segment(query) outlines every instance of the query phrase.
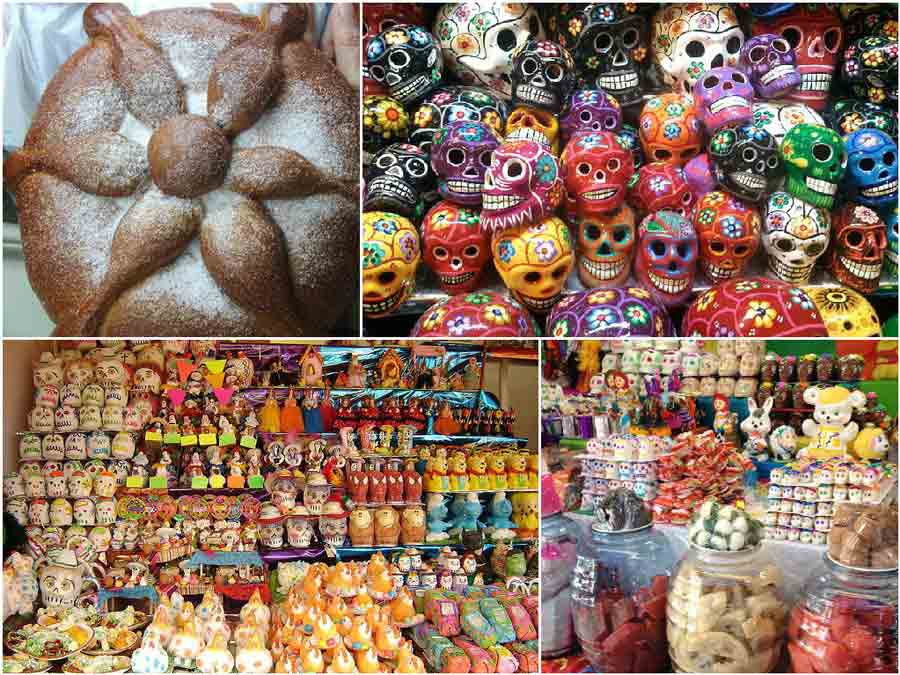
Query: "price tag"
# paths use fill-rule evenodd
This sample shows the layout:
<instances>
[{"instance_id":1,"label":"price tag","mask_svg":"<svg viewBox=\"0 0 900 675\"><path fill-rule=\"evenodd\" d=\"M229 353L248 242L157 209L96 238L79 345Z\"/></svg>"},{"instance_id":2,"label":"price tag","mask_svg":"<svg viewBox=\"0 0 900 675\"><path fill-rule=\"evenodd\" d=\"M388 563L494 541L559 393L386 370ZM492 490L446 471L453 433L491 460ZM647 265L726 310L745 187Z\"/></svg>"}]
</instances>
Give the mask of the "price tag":
<instances>
[{"instance_id":1,"label":"price tag","mask_svg":"<svg viewBox=\"0 0 900 675\"><path fill-rule=\"evenodd\" d=\"M201 433L199 436L199 444L202 446L216 445L216 434L212 433Z\"/></svg>"},{"instance_id":2,"label":"price tag","mask_svg":"<svg viewBox=\"0 0 900 675\"><path fill-rule=\"evenodd\" d=\"M169 444L180 444L180 434L176 432L169 432L164 435L164 443Z\"/></svg>"},{"instance_id":3,"label":"price tag","mask_svg":"<svg viewBox=\"0 0 900 675\"><path fill-rule=\"evenodd\" d=\"M209 484L208 478L204 476L196 476L192 478L191 485L192 489L204 489L208 488Z\"/></svg>"},{"instance_id":4,"label":"price tag","mask_svg":"<svg viewBox=\"0 0 900 675\"><path fill-rule=\"evenodd\" d=\"M236 476L230 475L227 479L227 486L230 488L242 489L245 485L245 478L242 476Z\"/></svg>"},{"instance_id":5,"label":"price tag","mask_svg":"<svg viewBox=\"0 0 900 675\"><path fill-rule=\"evenodd\" d=\"M209 478L209 484L211 488L217 489L225 487L226 483L226 478L221 475L214 475Z\"/></svg>"},{"instance_id":6,"label":"price tag","mask_svg":"<svg viewBox=\"0 0 900 675\"><path fill-rule=\"evenodd\" d=\"M126 476L126 487L131 488L140 488L144 487L145 476Z\"/></svg>"},{"instance_id":7,"label":"price tag","mask_svg":"<svg viewBox=\"0 0 900 675\"><path fill-rule=\"evenodd\" d=\"M245 436L241 437L240 445L245 448L249 448L252 449L257 447L257 440L255 437Z\"/></svg>"},{"instance_id":8,"label":"price tag","mask_svg":"<svg viewBox=\"0 0 900 675\"><path fill-rule=\"evenodd\" d=\"M226 433L219 436L219 446L228 446L235 445L236 441L235 434L233 433Z\"/></svg>"},{"instance_id":9,"label":"price tag","mask_svg":"<svg viewBox=\"0 0 900 675\"><path fill-rule=\"evenodd\" d=\"M149 487L152 489L167 489L167 478L163 477L154 476L149 478Z\"/></svg>"},{"instance_id":10,"label":"price tag","mask_svg":"<svg viewBox=\"0 0 900 675\"><path fill-rule=\"evenodd\" d=\"M263 477L260 475L251 475L248 479L248 486L253 489L262 489L265 485Z\"/></svg>"},{"instance_id":11,"label":"price tag","mask_svg":"<svg viewBox=\"0 0 900 675\"><path fill-rule=\"evenodd\" d=\"M156 442L161 443L163 439L162 433L158 431L147 431L145 435L145 440L148 442Z\"/></svg>"},{"instance_id":12,"label":"price tag","mask_svg":"<svg viewBox=\"0 0 900 675\"><path fill-rule=\"evenodd\" d=\"M198 440L196 435L191 435L187 436L181 436L180 439L181 446L188 446L197 445Z\"/></svg>"}]
</instances>

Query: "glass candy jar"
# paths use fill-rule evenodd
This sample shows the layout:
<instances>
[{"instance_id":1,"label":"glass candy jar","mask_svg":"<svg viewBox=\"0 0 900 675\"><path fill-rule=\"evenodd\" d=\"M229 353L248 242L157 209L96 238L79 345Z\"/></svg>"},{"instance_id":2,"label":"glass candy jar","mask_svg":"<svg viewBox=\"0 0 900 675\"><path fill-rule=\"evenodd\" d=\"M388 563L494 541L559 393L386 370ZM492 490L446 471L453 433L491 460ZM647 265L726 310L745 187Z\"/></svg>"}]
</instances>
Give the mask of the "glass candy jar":
<instances>
[{"instance_id":1,"label":"glass candy jar","mask_svg":"<svg viewBox=\"0 0 900 675\"><path fill-rule=\"evenodd\" d=\"M541 482L541 535L540 558L541 598L541 652L543 658L556 658L571 650L574 644L570 585L576 560L577 543L581 533L577 524L563 515L561 499L555 489L552 476L545 474Z\"/></svg>"},{"instance_id":2,"label":"glass candy jar","mask_svg":"<svg viewBox=\"0 0 900 675\"><path fill-rule=\"evenodd\" d=\"M675 555L666 537L649 524L634 530L611 532L598 531L595 523L589 538L583 539L579 547L572 585L572 601L575 633L585 655L598 672L666 672L668 668L665 625L667 588L670 574L675 562Z\"/></svg>"},{"instance_id":3,"label":"glass candy jar","mask_svg":"<svg viewBox=\"0 0 900 675\"><path fill-rule=\"evenodd\" d=\"M788 609L782 598L782 574L769 558L762 545L740 551L723 551L708 549L692 543L673 576L669 590L667 612L667 636L673 669L677 672L712 673L768 673L778 664L782 652L787 621Z\"/></svg>"},{"instance_id":4,"label":"glass candy jar","mask_svg":"<svg viewBox=\"0 0 900 675\"><path fill-rule=\"evenodd\" d=\"M794 672L833 672L898 673L897 631L898 583L897 570L872 570L849 567L834 561L827 554L822 564L808 580L798 602L791 612L788 633L788 648Z\"/></svg>"}]
</instances>

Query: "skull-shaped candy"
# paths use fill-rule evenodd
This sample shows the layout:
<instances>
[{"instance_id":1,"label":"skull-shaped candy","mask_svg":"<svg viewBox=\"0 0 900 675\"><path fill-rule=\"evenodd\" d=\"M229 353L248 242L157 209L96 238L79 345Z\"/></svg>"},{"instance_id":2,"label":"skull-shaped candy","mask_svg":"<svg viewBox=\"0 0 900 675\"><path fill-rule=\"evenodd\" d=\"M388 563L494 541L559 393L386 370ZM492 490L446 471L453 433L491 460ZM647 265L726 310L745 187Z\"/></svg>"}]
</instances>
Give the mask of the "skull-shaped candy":
<instances>
[{"instance_id":1,"label":"skull-shaped candy","mask_svg":"<svg viewBox=\"0 0 900 675\"><path fill-rule=\"evenodd\" d=\"M408 298L413 289L415 273L420 257L418 233L410 221L392 213L374 211L363 214L363 294L364 312L367 317L376 318L389 314Z\"/></svg>"},{"instance_id":2,"label":"skull-shaped candy","mask_svg":"<svg viewBox=\"0 0 900 675\"><path fill-rule=\"evenodd\" d=\"M60 403L75 408L80 408L82 405L81 385L71 384L65 384L60 393Z\"/></svg>"},{"instance_id":3,"label":"skull-shaped candy","mask_svg":"<svg viewBox=\"0 0 900 675\"><path fill-rule=\"evenodd\" d=\"M829 251L829 269L840 283L864 294L872 293L878 287L887 241L885 225L876 212L865 206L848 203L835 215L833 227L834 232L832 245Z\"/></svg>"},{"instance_id":4,"label":"skull-shaped candy","mask_svg":"<svg viewBox=\"0 0 900 675\"><path fill-rule=\"evenodd\" d=\"M82 406L94 406L101 407L104 405L105 397L105 393L103 387L96 383L92 383L85 386L82 391Z\"/></svg>"},{"instance_id":5,"label":"skull-shaped candy","mask_svg":"<svg viewBox=\"0 0 900 675\"><path fill-rule=\"evenodd\" d=\"M898 43L896 35L892 38L880 36L867 36L853 42L844 52L843 76L856 98L867 100L874 104L896 109L898 90Z\"/></svg>"},{"instance_id":6,"label":"skull-shaped candy","mask_svg":"<svg viewBox=\"0 0 900 675\"><path fill-rule=\"evenodd\" d=\"M50 506L50 511L49 516L51 525L57 527L67 527L73 524L73 510L70 502L62 498L58 498L53 500Z\"/></svg>"},{"instance_id":7,"label":"skull-shaped candy","mask_svg":"<svg viewBox=\"0 0 900 675\"><path fill-rule=\"evenodd\" d=\"M65 382L69 384L77 385L80 389L94 381L94 364L88 359L81 358L68 362L65 367Z\"/></svg>"},{"instance_id":8,"label":"skull-shaped candy","mask_svg":"<svg viewBox=\"0 0 900 675\"><path fill-rule=\"evenodd\" d=\"M314 529L312 521L307 517L289 517L286 522L287 537L289 546L296 548L308 548L311 544L314 534Z\"/></svg>"},{"instance_id":9,"label":"skull-shaped candy","mask_svg":"<svg viewBox=\"0 0 900 675\"><path fill-rule=\"evenodd\" d=\"M512 90L512 103L517 106L522 105L543 109L555 114L559 114L575 87L575 66L573 58L567 49L552 41L531 38L513 55L511 78Z\"/></svg>"},{"instance_id":10,"label":"skull-shaped candy","mask_svg":"<svg viewBox=\"0 0 900 675\"><path fill-rule=\"evenodd\" d=\"M754 91L747 75L736 68L726 66L709 70L693 86L693 99L699 120L703 123L709 135L724 126L739 123L749 123L752 119L752 107Z\"/></svg>"},{"instance_id":11,"label":"skull-shaped candy","mask_svg":"<svg viewBox=\"0 0 900 675\"><path fill-rule=\"evenodd\" d=\"M45 460L62 460L65 456L65 439L61 434L55 433L51 433L44 436L42 440L42 455ZM43 470L47 470L46 464Z\"/></svg>"},{"instance_id":12,"label":"skull-shaped candy","mask_svg":"<svg viewBox=\"0 0 900 675\"><path fill-rule=\"evenodd\" d=\"M559 138L560 126L556 115L547 111L526 106L522 106L514 109L507 119L505 130L505 141L528 140L539 142L547 148L556 156L559 152Z\"/></svg>"},{"instance_id":13,"label":"skull-shaped candy","mask_svg":"<svg viewBox=\"0 0 900 675\"><path fill-rule=\"evenodd\" d=\"M319 528L325 542L334 546L342 546L346 538L348 528L347 515L326 515L324 512L319 518Z\"/></svg>"},{"instance_id":14,"label":"skull-shaped candy","mask_svg":"<svg viewBox=\"0 0 900 675\"><path fill-rule=\"evenodd\" d=\"M641 351L639 366L639 372L643 374L652 374L657 372L662 366L664 352L652 348ZM626 478L619 473L619 478Z\"/></svg>"},{"instance_id":15,"label":"skull-shaped candy","mask_svg":"<svg viewBox=\"0 0 900 675\"><path fill-rule=\"evenodd\" d=\"M802 123L795 126L788 131L780 148L787 178L786 189L790 194L813 205L830 209L834 201L834 196L846 170L847 158L842 139L836 132L825 127Z\"/></svg>"},{"instance_id":16,"label":"skull-shaped candy","mask_svg":"<svg viewBox=\"0 0 900 675\"><path fill-rule=\"evenodd\" d=\"M154 394L159 394L161 383L160 375L154 370L146 367L136 369L134 376L134 382L132 388L133 391L142 392L148 392Z\"/></svg>"},{"instance_id":17,"label":"skull-shaped candy","mask_svg":"<svg viewBox=\"0 0 900 675\"><path fill-rule=\"evenodd\" d=\"M890 205L896 205L898 193L898 147L896 142L883 131L875 129L862 129L854 132L845 137L845 147L847 154L848 164L844 179L847 199L875 209Z\"/></svg>"},{"instance_id":18,"label":"skull-shaped candy","mask_svg":"<svg viewBox=\"0 0 900 675\"><path fill-rule=\"evenodd\" d=\"M398 24L423 25L425 20L424 6L411 3L366 3L363 8L362 34L364 54L370 41L374 37ZM369 75L368 66L364 59L362 73L364 92L367 96L386 93L386 89Z\"/></svg>"},{"instance_id":19,"label":"skull-shaped candy","mask_svg":"<svg viewBox=\"0 0 900 675\"><path fill-rule=\"evenodd\" d=\"M776 141L769 133L751 124L746 124L738 126L723 128L716 132L710 140L709 152L713 173L720 185L728 191L743 199L755 202L760 200L777 187L784 173Z\"/></svg>"},{"instance_id":20,"label":"skull-shaped candy","mask_svg":"<svg viewBox=\"0 0 900 675\"><path fill-rule=\"evenodd\" d=\"M451 202L471 206L480 206L482 198L481 193L484 180L484 175L491 162L492 153L500 145L500 138L488 125L476 121L450 122L435 134L435 139L431 149L431 166L437 177L438 192L445 199Z\"/></svg>"},{"instance_id":21,"label":"skull-shaped candy","mask_svg":"<svg viewBox=\"0 0 900 675\"><path fill-rule=\"evenodd\" d=\"M375 155L366 173L366 192L364 202L364 210L384 210L401 215L417 218L421 216L423 209L423 194L433 180L433 176L426 153L413 145L402 143L397 143L384 148Z\"/></svg>"},{"instance_id":22,"label":"skull-shaped candy","mask_svg":"<svg viewBox=\"0 0 900 675\"><path fill-rule=\"evenodd\" d=\"M54 429L55 421L55 413L52 408L40 406L37 406L31 410L28 416L29 429L36 432L49 432Z\"/></svg>"},{"instance_id":23,"label":"skull-shaped candy","mask_svg":"<svg viewBox=\"0 0 900 675\"><path fill-rule=\"evenodd\" d=\"M641 144L646 158L652 162L658 161L672 163L680 167L701 152L703 135L700 123L691 93L685 95L672 93L651 97L645 104L641 112L639 132Z\"/></svg>"},{"instance_id":24,"label":"skull-shaped candy","mask_svg":"<svg viewBox=\"0 0 900 675\"><path fill-rule=\"evenodd\" d=\"M442 57L435 38L424 28L407 24L399 24L391 27L371 39L366 49L366 63L369 74L376 83L386 85L392 97L405 105L419 101L441 81Z\"/></svg>"},{"instance_id":25,"label":"skull-shaped candy","mask_svg":"<svg viewBox=\"0 0 900 675\"><path fill-rule=\"evenodd\" d=\"M615 211L624 204L628 180L634 175L633 155L622 147L614 133L602 131L598 132L578 132L570 140L562 153L561 164L566 193L566 205L570 218L594 216Z\"/></svg>"},{"instance_id":26,"label":"skull-shaped candy","mask_svg":"<svg viewBox=\"0 0 900 675\"><path fill-rule=\"evenodd\" d=\"M99 429L102 424L101 408L95 405L85 405L80 409L79 416L79 428L83 431L93 431Z\"/></svg>"},{"instance_id":27,"label":"skull-shaped candy","mask_svg":"<svg viewBox=\"0 0 900 675\"><path fill-rule=\"evenodd\" d=\"M578 230L578 275L585 287L618 287L624 284L630 273L636 238L636 221L634 212L627 204L623 204L617 211L586 217L577 222Z\"/></svg>"},{"instance_id":28,"label":"skull-shaped candy","mask_svg":"<svg viewBox=\"0 0 900 675\"><path fill-rule=\"evenodd\" d=\"M284 526L281 521L265 524L260 526L259 532L262 545L270 549L279 549L283 547L284 541Z\"/></svg>"},{"instance_id":29,"label":"skull-shaped candy","mask_svg":"<svg viewBox=\"0 0 900 675\"><path fill-rule=\"evenodd\" d=\"M54 416L55 427L57 431L64 433L75 432L79 427L79 419L77 409L67 405L63 405L56 409Z\"/></svg>"},{"instance_id":30,"label":"skull-shaped candy","mask_svg":"<svg viewBox=\"0 0 900 675\"><path fill-rule=\"evenodd\" d=\"M526 225L494 234L492 245L494 263L503 281L512 292L513 297L533 312L546 314L560 298L563 286L574 264L574 258L568 226L559 218L551 216L534 225Z\"/></svg>"},{"instance_id":31,"label":"skull-shaped candy","mask_svg":"<svg viewBox=\"0 0 900 675\"><path fill-rule=\"evenodd\" d=\"M618 101L613 97L606 94L602 89L576 91L571 98L566 113L560 118L560 128L565 143L577 132L582 131L601 132L599 131L616 132L620 129L622 122L622 112Z\"/></svg>"},{"instance_id":32,"label":"skull-shaped candy","mask_svg":"<svg viewBox=\"0 0 900 675\"><path fill-rule=\"evenodd\" d=\"M691 292L697 264L697 236L689 220L671 211L663 211L647 215L638 227L638 244L635 266L635 278L660 303L668 307L680 305L687 299Z\"/></svg>"},{"instance_id":33,"label":"skull-shaped candy","mask_svg":"<svg viewBox=\"0 0 900 675\"><path fill-rule=\"evenodd\" d=\"M830 212L806 203L785 192L774 192L766 203L762 242L768 256L767 260L769 276L796 285L808 284L815 261L824 254L829 241L831 223Z\"/></svg>"},{"instance_id":34,"label":"skull-shaped candy","mask_svg":"<svg viewBox=\"0 0 900 675\"><path fill-rule=\"evenodd\" d=\"M5 500L5 510L23 527L28 526L29 519L28 514L29 506L25 499L20 497L17 497Z\"/></svg>"},{"instance_id":35,"label":"skull-shaped candy","mask_svg":"<svg viewBox=\"0 0 900 675\"><path fill-rule=\"evenodd\" d=\"M430 209L422 222L423 260L437 275L442 288L451 295L470 291L478 287L485 267L491 257L490 236L480 228L479 212L443 200Z\"/></svg>"},{"instance_id":36,"label":"skull-shaped candy","mask_svg":"<svg viewBox=\"0 0 900 675\"><path fill-rule=\"evenodd\" d=\"M33 384L36 390L44 386L53 386L59 388L63 383L63 365L61 359L48 352L43 352L38 361L34 363L33 378Z\"/></svg>"},{"instance_id":37,"label":"skull-shaped candy","mask_svg":"<svg viewBox=\"0 0 900 675\"><path fill-rule=\"evenodd\" d=\"M758 34L748 39L741 50L740 59L741 68L748 74L757 95L763 99L771 99L783 96L797 88L802 80L796 65L796 56L787 40L779 35L771 34Z\"/></svg>"},{"instance_id":38,"label":"skull-shaped candy","mask_svg":"<svg viewBox=\"0 0 900 675\"><path fill-rule=\"evenodd\" d=\"M73 511L74 519L77 524L83 526L93 526L96 521L94 501L89 498L80 498L74 501Z\"/></svg>"},{"instance_id":39,"label":"skull-shaped candy","mask_svg":"<svg viewBox=\"0 0 900 675\"><path fill-rule=\"evenodd\" d=\"M629 201L640 216L664 210L674 212L689 218L693 210L694 196L686 179L683 169L667 162L653 162L639 168L637 177L628 194Z\"/></svg>"},{"instance_id":40,"label":"skull-shaped candy","mask_svg":"<svg viewBox=\"0 0 900 675\"><path fill-rule=\"evenodd\" d=\"M760 240L760 217L756 208L731 195L721 192L710 192L698 202L693 221L699 242L699 268L712 284L742 275L752 257L758 248Z\"/></svg>"},{"instance_id":41,"label":"skull-shaped candy","mask_svg":"<svg viewBox=\"0 0 900 675\"><path fill-rule=\"evenodd\" d=\"M102 428L111 431L121 431L124 426L124 409L117 405L110 405L104 407L101 412Z\"/></svg>"},{"instance_id":42,"label":"skull-shaped candy","mask_svg":"<svg viewBox=\"0 0 900 675\"><path fill-rule=\"evenodd\" d=\"M116 356L104 359L98 362L95 368L95 375L98 384L105 389L117 386L122 386L129 387L131 383L131 369L124 364L120 357Z\"/></svg>"},{"instance_id":43,"label":"skull-shaped candy","mask_svg":"<svg viewBox=\"0 0 900 675\"><path fill-rule=\"evenodd\" d=\"M492 162L485 175L482 204L481 223L486 232L494 232L508 228L524 226L541 221L555 210L562 198L563 188L558 162L551 152L536 141L514 141L502 144L494 151Z\"/></svg>"},{"instance_id":44,"label":"skull-shaped candy","mask_svg":"<svg viewBox=\"0 0 900 675\"><path fill-rule=\"evenodd\" d=\"M780 146L787 132L795 126L803 123L822 126L826 125L823 119L813 108L803 104L778 101L754 102L753 109L753 125L766 131L775 138L776 143Z\"/></svg>"},{"instance_id":45,"label":"skull-shaped candy","mask_svg":"<svg viewBox=\"0 0 900 675\"><path fill-rule=\"evenodd\" d=\"M58 471L52 473L46 477L46 493L48 497L57 498L67 496L67 489L65 476L63 472Z\"/></svg>"},{"instance_id":46,"label":"skull-shaped candy","mask_svg":"<svg viewBox=\"0 0 900 675\"><path fill-rule=\"evenodd\" d=\"M303 504L311 515L317 515L321 514L323 506L328 497L330 490L329 484L322 473L318 472L308 472L306 483L304 489Z\"/></svg>"}]
</instances>

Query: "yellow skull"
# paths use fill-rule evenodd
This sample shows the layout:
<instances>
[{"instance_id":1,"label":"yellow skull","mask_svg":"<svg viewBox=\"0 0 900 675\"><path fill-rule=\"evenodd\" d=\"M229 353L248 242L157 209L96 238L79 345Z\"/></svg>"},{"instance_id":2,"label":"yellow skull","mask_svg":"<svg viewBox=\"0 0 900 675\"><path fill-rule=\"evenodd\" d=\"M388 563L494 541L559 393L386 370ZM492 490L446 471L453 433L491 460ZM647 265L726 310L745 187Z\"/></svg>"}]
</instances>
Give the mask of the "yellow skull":
<instances>
[{"instance_id":1,"label":"yellow skull","mask_svg":"<svg viewBox=\"0 0 900 675\"><path fill-rule=\"evenodd\" d=\"M506 122L506 134L507 140L532 140L544 144L549 141L550 149L554 155L559 156L559 124L556 116L551 113L538 109L525 106L520 106L513 110Z\"/></svg>"},{"instance_id":2,"label":"yellow skull","mask_svg":"<svg viewBox=\"0 0 900 675\"><path fill-rule=\"evenodd\" d=\"M865 297L858 292L845 287L821 287L807 286L802 289L809 295L820 314L826 327L829 337L840 338L880 337L882 335L880 321L874 308Z\"/></svg>"},{"instance_id":3,"label":"yellow skull","mask_svg":"<svg viewBox=\"0 0 900 675\"><path fill-rule=\"evenodd\" d=\"M376 211L363 214L363 274L364 312L367 317L374 318L385 316L393 311L409 297L413 290L416 269L420 259L420 244L417 231L409 220L396 214Z\"/></svg>"},{"instance_id":4,"label":"yellow skull","mask_svg":"<svg viewBox=\"0 0 900 675\"><path fill-rule=\"evenodd\" d=\"M534 313L547 313L559 299L564 284L573 267L574 261L571 236L566 224L559 217L551 216L538 223L500 231L493 236L492 247L494 263L501 277L516 299Z\"/></svg>"}]
</instances>

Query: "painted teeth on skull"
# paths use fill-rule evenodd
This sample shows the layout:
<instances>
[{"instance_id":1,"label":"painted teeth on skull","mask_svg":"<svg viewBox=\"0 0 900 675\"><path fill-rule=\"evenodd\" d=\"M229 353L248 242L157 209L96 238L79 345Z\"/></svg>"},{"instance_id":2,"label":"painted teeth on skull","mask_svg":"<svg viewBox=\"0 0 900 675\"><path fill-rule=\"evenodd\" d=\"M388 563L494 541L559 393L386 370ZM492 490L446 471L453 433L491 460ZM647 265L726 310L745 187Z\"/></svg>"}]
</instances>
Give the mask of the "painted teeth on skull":
<instances>
[{"instance_id":1,"label":"painted teeth on skull","mask_svg":"<svg viewBox=\"0 0 900 675\"><path fill-rule=\"evenodd\" d=\"M851 274L866 280L877 279L881 273L882 263L865 264L853 261L843 256L838 256L843 267Z\"/></svg>"},{"instance_id":2,"label":"painted teeth on skull","mask_svg":"<svg viewBox=\"0 0 900 675\"><path fill-rule=\"evenodd\" d=\"M561 292L547 299L534 298L523 294L517 291L516 295L522 302L533 309L540 310L544 310L549 308L558 302L562 294Z\"/></svg>"},{"instance_id":3,"label":"painted teeth on skull","mask_svg":"<svg viewBox=\"0 0 900 675\"><path fill-rule=\"evenodd\" d=\"M464 283L474 278L475 274L474 272L468 272L460 275L439 275L442 282L448 284L457 284Z\"/></svg>"},{"instance_id":4,"label":"painted teeth on skull","mask_svg":"<svg viewBox=\"0 0 900 675\"><path fill-rule=\"evenodd\" d=\"M404 295L407 291L407 284L404 284L398 292L388 298L372 303L364 303L364 307L365 311L370 313L386 311L400 304Z\"/></svg>"},{"instance_id":5,"label":"painted teeth on skull","mask_svg":"<svg viewBox=\"0 0 900 675\"><path fill-rule=\"evenodd\" d=\"M768 85L781 78L789 76L795 72L795 67L788 65L782 65L774 68L767 73L761 76L760 81L764 84Z\"/></svg>"},{"instance_id":6,"label":"painted teeth on skull","mask_svg":"<svg viewBox=\"0 0 900 675\"><path fill-rule=\"evenodd\" d=\"M738 275L739 270L736 268L730 268L728 269L719 267L705 260L701 259L700 263L704 274L710 281L719 282L733 278Z\"/></svg>"},{"instance_id":7,"label":"painted teeth on skull","mask_svg":"<svg viewBox=\"0 0 900 675\"><path fill-rule=\"evenodd\" d=\"M838 184L827 181L807 176L806 179L806 186L813 191L829 195L834 195L837 190Z\"/></svg>"},{"instance_id":8,"label":"painted teeth on skull","mask_svg":"<svg viewBox=\"0 0 900 675\"><path fill-rule=\"evenodd\" d=\"M870 188L861 190L862 194L866 196L877 197L897 191L898 183L897 181L891 181L891 182Z\"/></svg>"},{"instance_id":9,"label":"painted teeth on skull","mask_svg":"<svg viewBox=\"0 0 900 675\"><path fill-rule=\"evenodd\" d=\"M734 181L746 187L753 189L760 189L766 187L766 180L763 178L747 172L732 172L729 176Z\"/></svg>"},{"instance_id":10,"label":"painted teeth on skull","mask_svg":"<svg viewBox=\"0 0 900 675\"><path fill-rule=\"evenodd\" d=\"M525 201L524 197L512 195L499 195L483 194L483 199L482 208L485 210L497 210L511 208Z\"/></svg>"},{"instance_id":11,"label":"painted teeth on skull","mask_svg":"<svg viewBox=\"0 0 900 675\"><path fill-rule=\"evenodd\" d=\"M586 258L581 258L582 265L591 275L600 280L604 281L613 279L624 271L626 265L628 260L619 261L607 263L594 261Z\"/></svg>"},{"instance_id":12,"label":"painted teeth on skull","mask_svg":"<svg viewBox=\"0 0 900 675\"><path fill-rule=\"evenodd\" d=\"M814 263L806 265L792 266L772 255L767 256L768 268L775 277L793 284L808 283L809 279Z\"/></svg>"},{"instance_id":13,"label":"painted teeth on skull","mask_svg":"<svg viewBox=\"0 0 900 675\"><path fill-rule=\"evenodd\" d=\"M659 276L648 270L648 276L653 284L659 289L667 293L672 294L678 293L685 290L688 286L690 279L671 279Z\"/></svg>"}]
</instances>

